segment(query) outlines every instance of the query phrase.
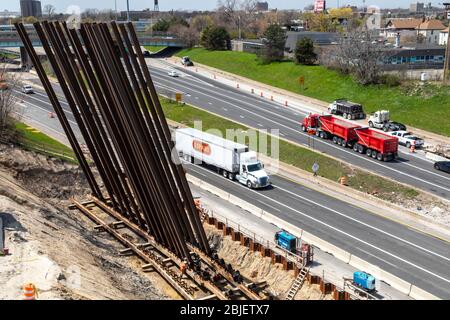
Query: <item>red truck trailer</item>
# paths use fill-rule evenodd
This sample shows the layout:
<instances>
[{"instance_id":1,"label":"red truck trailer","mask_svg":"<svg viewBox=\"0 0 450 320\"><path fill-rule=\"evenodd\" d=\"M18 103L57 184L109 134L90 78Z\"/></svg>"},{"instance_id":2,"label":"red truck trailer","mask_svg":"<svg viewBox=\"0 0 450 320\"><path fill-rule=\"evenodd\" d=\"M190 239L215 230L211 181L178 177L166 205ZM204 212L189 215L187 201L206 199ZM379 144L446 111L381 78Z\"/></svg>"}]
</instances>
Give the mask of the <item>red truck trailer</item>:
<instances>
[{"instance_id":1,"label":"red truck trailer","mask_svg":"<svg viewBox=\"0 0 450 320\"><path fill-rule=\"evenodd\" d=\"M332 115L327 115L321 116L317 114L311 114L302 120L302 131L315 131L316 136L325 139L332 139L334 143L342 146L353 148L356 152L365 153L369 156L376 158L381 161L388 161L397 157L398 147L398 139L369 128L364 128L356 124L343 120Z\"/></svg>"},{"instance_id":2,"label":"red truck trailer","mask_svg":"<svg viewBox=\"0 0 450 320\"><path fill-rule=\"evenodd\" d=\"M380 132L369 128L360 128L355 130L355 131L358 136L358 142L354 144L353 149L361 153L366 153L366 155L370 156L377 159L381 161L389 161L394 159L398 157L398 140L397 138Z\"/></svg>"},{"instance_id":3,"label":"red truck trailer","mask_svg":"<svg viewBox=\"0 0 450 320\"><path fill-rule=\"evenodd\" d=\"M334 143L338 144L344 147L348 146L352 147L354 143L359 139L355 131L356 128L361 128L360 126L343 120L332 115L327 115L321 116L317 114L311 114L303 120L302 126L302 130L306 132L308 130L314 130L317 136L324 139L332 139Z\"/></svg>"}]
</instances>

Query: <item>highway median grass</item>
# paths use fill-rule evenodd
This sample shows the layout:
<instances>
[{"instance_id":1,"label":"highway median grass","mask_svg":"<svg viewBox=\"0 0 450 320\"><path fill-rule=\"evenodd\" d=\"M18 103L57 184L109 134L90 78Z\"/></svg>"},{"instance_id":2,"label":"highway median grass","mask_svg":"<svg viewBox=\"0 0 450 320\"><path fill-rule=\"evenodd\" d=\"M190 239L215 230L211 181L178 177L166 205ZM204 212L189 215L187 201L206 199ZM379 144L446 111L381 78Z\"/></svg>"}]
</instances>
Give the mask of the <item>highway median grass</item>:
<instances>
[{"instance_id":1,"label":"highway median grass","mask_svg":"<svg viewBox=\"0 0 450 320\"><path fill-rule=\"evenodd\" d=\"M164 46L144 46L145 49L152 53L156 53L168 47Z\"/></svg>"},{"instance_id":2,"label":"highway median grass","mask_svg":"<svg viewBox=\"0 0 450 320\"><path fill-rule=\"evenodd\" d=\"M408 199L413 199L419 195L416 190L395 182L360 170L347 165L339 161L314 151L280 139L279 142L279 160L282 162L312 173L312 166L316 160L319 164L320 168L318 174L323 177L335 182L337 182L342 175L348 177L348 185L354 189L371 194L384 200L393 201L398 197L402 197ZM201 121L203 131L214 129L224 137L227 129L237 130L244 133L248 132L249 128L238 123L234 122L192 106L178 104L165 98L161 98L163 109L167 118L173 121L180 123L189 127L194 127L194 121ZM266 152L261 152L268 156L272 156L270 147L272 143L271 139L277 139L262 133L257 137L260 139L267 139L269 147Z\"/></svg>"},{"instance_id":3,"label":"highway median grass","mask_svg":"<svg viewBox=\"0 0 450 320\"><path fill-rule=\"evenodd\" d=\"M355 82L351 76L341 74L336 71L330 70L322 66L309 66L297 65L290 61L267 64L261 64L255 54L230 51L211 51L201 48L181 50L176 56L189 56L193 61L219 69L263 83L309 97L328 102L344 97L350 100L363 104L366 112L370 113L379 110L390 110L392 119L418 128L446 136L450 136L450 86L444 86L439 84L427 83L408 82L396 87L391 87L384 85L378 85L362 86ZM305 87L301 87L298 80L301 75L305 78Z\"/></svg>"},{"instance_id":4,"label":"highway median grass","mask_svg":"<svg viewBox=\"0 0 450 320\"><path fill-rule=\"evenodd\" d=\"M22 147L27 150L32 151L48 156L56 157L69 162L73 163L77 163L75 155L72 149L41 132L21 122L15 122L16 136L16 140L20 145Z\"/></svg>"}]
</instances>

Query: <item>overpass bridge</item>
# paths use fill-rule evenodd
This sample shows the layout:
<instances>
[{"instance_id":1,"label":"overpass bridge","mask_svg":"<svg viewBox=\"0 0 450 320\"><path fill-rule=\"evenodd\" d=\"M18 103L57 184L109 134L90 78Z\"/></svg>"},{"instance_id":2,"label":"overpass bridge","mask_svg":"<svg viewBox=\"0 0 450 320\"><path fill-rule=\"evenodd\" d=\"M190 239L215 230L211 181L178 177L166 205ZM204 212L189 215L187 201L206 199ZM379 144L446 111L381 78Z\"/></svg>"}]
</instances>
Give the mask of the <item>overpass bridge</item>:
<instances>
[{"instance_id":1,"label":"overpass bridge","mask_svg":"<svg viewBox=\"0 0 450 320\"><path fill-rule=\"evenodd\" d=\"M137 33L139 41L142 46L155 46L178 47L185 47L184 43L174 35L166 33L158 32L154 32L152 33ZM0 48L12 48L23 47L23 44L21 40L14 27L15 26L0 26ZM26 28L34 47L41 47L42 45L32 25L26 25Z\"/></svg>"}]
</instances>

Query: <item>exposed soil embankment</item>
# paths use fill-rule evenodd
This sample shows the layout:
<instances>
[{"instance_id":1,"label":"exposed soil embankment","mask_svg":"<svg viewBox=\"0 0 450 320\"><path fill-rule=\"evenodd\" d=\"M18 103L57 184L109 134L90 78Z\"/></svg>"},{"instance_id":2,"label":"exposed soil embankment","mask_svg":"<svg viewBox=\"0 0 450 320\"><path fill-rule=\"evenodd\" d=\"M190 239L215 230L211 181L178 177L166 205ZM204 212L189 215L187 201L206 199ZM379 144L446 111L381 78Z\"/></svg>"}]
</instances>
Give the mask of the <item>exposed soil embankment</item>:
<instances>
[{"instance_id":1,"label":"exposed soil embankment","mask_svg":"<svg viewBox=\"0 0 450 320\"><path fill-rule=\"evenodd\" d=\"M294 271L284 271L281 264L271 264L271 259L267 257L263 258L259 252L252 252L246 247L240 245L240 242L232 241L231 236L223 237L222 234L213 227L205 224L204 226L210 243L213 249L217 250L218 255L224 259L226 263L232 264L234 268L237 268L243 276L254 282L266 281L268 286L266 290L278 299L285 299L287 293L295 278ZM322 295L318 285L311 285L305 282L301 289L297 294L295 300L328 300L332 299L331 295Z\"/></svg>"},{"instance_id":2,"label":"exposed soil embankment","mask_svg":"<svg viewBox=\"0 0 450 320\"><path fill-rule=\"evenodd\" d=\"M67 210L69 197L88 195L89 189L81 171L75 166L42 156L16 149L0 146L0 214L5 230L6 244L11 254L0 258L0 299L22 299L21 287L28 282L34 283L38 289L39 299L164 299L169 297L158 288L156 276L142 273L139 268L140 262L135 258L119 257L118 252L122 247L105 233L93 233L93 224L79 212Z\"/></svg>"}]
</instances>

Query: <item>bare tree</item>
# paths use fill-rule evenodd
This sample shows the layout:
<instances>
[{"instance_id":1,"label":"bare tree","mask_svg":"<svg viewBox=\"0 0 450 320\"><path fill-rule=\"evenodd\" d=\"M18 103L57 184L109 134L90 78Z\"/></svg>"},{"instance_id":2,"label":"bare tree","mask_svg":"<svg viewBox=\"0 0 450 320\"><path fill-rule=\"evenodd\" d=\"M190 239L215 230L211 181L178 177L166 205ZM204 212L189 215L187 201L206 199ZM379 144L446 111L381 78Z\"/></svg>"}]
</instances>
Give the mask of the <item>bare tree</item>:
<instances>
[{"instance_id":1,"label":"bare tree","mask_svg":"<svg viewBox=\"0 0 450 320\"><path fill-rule=\"evenodd\" d=\"M43 11L45 16L49 19L53 19L53 16L54 18L56 12L56 8L52 5L50 4L48 4L44 6Z\"/></svg>"},{"instance_id":2,"label":"bare tree","mask_svg":"<svg viewBox=\"0 0 450 320\"><path fill-rule=\"evenodd\" d=\"M19 77L7 72L7 65L5 64L0 67L0 140L8 140L9 136L12 131L13 114L17 109L17 99L13 92L14 88L18 86L19 81Z\"/></svg>"},{"instance_id":3,"label":"bare tree","mask_svg":"<svg viewBox=\"0 0 450 320\"><path fill-rule=\"evenodd\" d=\"M382 72L382 62L387 56L387 52L384 48L383 45L376 41L376 37L372 36L368 30L356 30L348 33L346 37L342 37L338 46L337 45L336 61L340 69L344 72L351 72L359 83L364 85L378 83Z\"/></svg>"},{"instance_id":4,"label":"bare tree","mask_svg":"<svg viewBox=\"0 0 450 320\"><path fill-rule=\"evenodd\" d=\"M193 26L189 27L187 27L183 25L178 24L169 28L169 33L175 34L179 39L183 41L188 48L191 48L195 46L199 43L200 38L200 34Z\"/></svg>"}]
</instances>

